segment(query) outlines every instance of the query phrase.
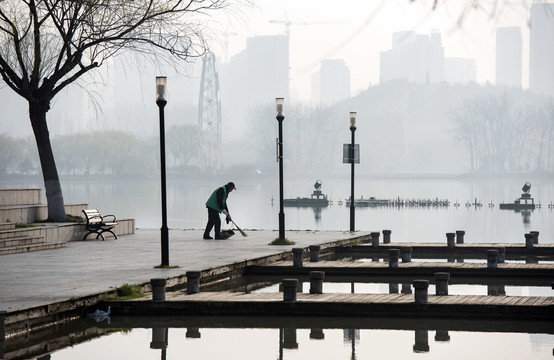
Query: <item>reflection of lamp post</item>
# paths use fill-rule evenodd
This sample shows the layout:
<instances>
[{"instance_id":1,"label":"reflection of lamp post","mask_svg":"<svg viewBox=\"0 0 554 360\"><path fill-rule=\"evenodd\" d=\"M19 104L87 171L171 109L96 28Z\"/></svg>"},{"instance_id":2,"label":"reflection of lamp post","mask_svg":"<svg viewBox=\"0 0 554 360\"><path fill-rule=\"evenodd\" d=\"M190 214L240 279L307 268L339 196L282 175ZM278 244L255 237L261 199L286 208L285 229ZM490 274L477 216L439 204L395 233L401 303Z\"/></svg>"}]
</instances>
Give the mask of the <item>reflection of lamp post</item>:
<instances>
[{"instance_id":1,"label":"reflection of lamp post","mask_svg":"<svg viewBox=\"0 0 554 360\"><path fill-rule=\"evenodd\" d=\"M279 239L285 239L285 216L283 206L284 199L283 198L283 144L282 123L284 119L284 98L276 98L276 118L278 122L278 126L279 132L277 155L279 164L279 191L280 201L279 224Z\"/></svg>"},{"instance_id":2,"label":"reflection of lamp post","mask_svg":"<svg viewBox=\"0 0 554 360\"><path fill-rule=\"evenodd\" d=\"M167 78L164 76L156 77L156 103L159 108L160 136L160 153L161 183L162 222L161 233L161 252L162 257L161 266L169 266L169 252L168 235L167 216L166 193L166 174L165 151L165 136L164 113L164 108L167 103L167 97L166 93L167 87Z\"/></svg>"},{"instance_id":3,"label":"reflection of lamp post","mask_svg":"<svg viewBox=\"0 0 554 360\"><path fill-rule=\"evenodd\" d=\"M350 231L355 231L355 210L354 189L354 175L355 159L354 160L355 151L354 150L355 142L356 120L357 114L356 112L350 112L350 119L351 141L350 153L351 169L351 181L350 214Z\"/></svg>"}]
</instances>

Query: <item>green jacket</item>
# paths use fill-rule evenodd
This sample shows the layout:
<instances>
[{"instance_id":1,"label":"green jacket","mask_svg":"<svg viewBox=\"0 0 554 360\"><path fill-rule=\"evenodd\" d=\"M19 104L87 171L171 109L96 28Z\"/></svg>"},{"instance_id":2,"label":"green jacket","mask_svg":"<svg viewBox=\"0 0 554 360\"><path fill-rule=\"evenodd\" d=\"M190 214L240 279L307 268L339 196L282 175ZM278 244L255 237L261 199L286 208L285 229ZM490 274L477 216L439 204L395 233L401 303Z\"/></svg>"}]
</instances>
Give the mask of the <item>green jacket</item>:
<instances>
[{"instance_id":1,"label":"green jacket","mask_svg":"<svg viewBox=\"0 0 554 360\"><path fill-rule=\"evenodd\" d=\"M214 209L220 213L224 210L228 210L227 208L226 201L228 196L228 192L226 186L224 186L217 188L211 195L205 205L210 208ZM221 190L222 190L219 194L217 193Z\"/></svg>"}]
</instances>

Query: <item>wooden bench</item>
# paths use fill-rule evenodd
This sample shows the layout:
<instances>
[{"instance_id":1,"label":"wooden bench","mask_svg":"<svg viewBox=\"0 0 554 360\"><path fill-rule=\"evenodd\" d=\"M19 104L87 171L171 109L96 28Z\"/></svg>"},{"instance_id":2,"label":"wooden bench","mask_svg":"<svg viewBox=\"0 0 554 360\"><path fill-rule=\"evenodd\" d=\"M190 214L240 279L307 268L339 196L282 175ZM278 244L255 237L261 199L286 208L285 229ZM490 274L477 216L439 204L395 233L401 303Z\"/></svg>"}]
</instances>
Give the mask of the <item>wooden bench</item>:
<instances>
[{"instance_id":1,"label":"wooden bench","mask_svg":"<svg viewBox=\"0 0 554 360\"><path fill-rule=\"evenodd\" d=\"M105 241L103 234L101 233L108 232L114 235L115 239L117 239L116 234L111 230L118 224L114 215L108 215L102 216L97 209L87 209L82 211L85 215L87 222L85 228L88 231L86 235L84 236L83 241L92 233L97 233L96 240L99 236Z\"/></svg>"}]
</instances>

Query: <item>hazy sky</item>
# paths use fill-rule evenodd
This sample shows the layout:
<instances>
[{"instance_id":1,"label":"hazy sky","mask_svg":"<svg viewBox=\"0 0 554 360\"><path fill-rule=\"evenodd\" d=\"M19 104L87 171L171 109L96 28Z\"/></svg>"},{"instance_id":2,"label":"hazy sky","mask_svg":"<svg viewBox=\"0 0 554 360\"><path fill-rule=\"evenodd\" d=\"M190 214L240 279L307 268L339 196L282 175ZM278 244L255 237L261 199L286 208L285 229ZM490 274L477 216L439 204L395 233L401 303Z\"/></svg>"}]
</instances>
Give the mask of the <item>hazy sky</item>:
<instances>
[{"instance_id":1,"label":"hazy sky","mask_svg":"<svg viewBox=\"0 0 554 360\"><path fill-rule=\"evenodd\" d=\"M379 81L379 52L391 49L392 32L410 30L427 35L433 30L438 30L441 34L446 57L457 57L474 58L477 63L477 81L481 83L489 81L494 83L495 28L505 26L518 26L522 28L523 44L523 86L528 87L528 22L531 0L485 0L475 1L481 8L472 8L470 0L439 0L436 9L432 10L433 0L344 0L340 1L320 0L254 0L254 6L227 16L215 30L218 40L212 44L213 50L224 61L225 36L221 34L228 32L228 57L234 56L245 48L247 37L255 36L285 34L284 23L271 23L270 20L290 21L290 39L291 91L297 91L301 99L309 99L311 92L310 78L319 68L319 64L323 59L342 58L350 68L352 95ZM466 9L467 15L462 24L458 26L458 19Z\"/></svg>"}]
</instances>

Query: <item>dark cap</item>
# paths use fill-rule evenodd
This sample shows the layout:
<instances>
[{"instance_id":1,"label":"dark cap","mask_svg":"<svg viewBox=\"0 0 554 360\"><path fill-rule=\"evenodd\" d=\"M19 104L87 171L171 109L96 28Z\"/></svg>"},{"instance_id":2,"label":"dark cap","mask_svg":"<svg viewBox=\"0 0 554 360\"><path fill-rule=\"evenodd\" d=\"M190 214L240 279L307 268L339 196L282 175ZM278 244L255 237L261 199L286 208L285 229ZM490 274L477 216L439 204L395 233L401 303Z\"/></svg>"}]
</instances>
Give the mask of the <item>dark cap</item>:
<instances>
[{"instance_id":1,"label":"dark cap","mask_svg":"<svg viewBox=\"0 0 554 360\"><path fill-rule=\"evenodd\" d=\"M225 185L230 189L236 189L235 184L232 182L230 182Z\"/></svg>"}]
</instances>

